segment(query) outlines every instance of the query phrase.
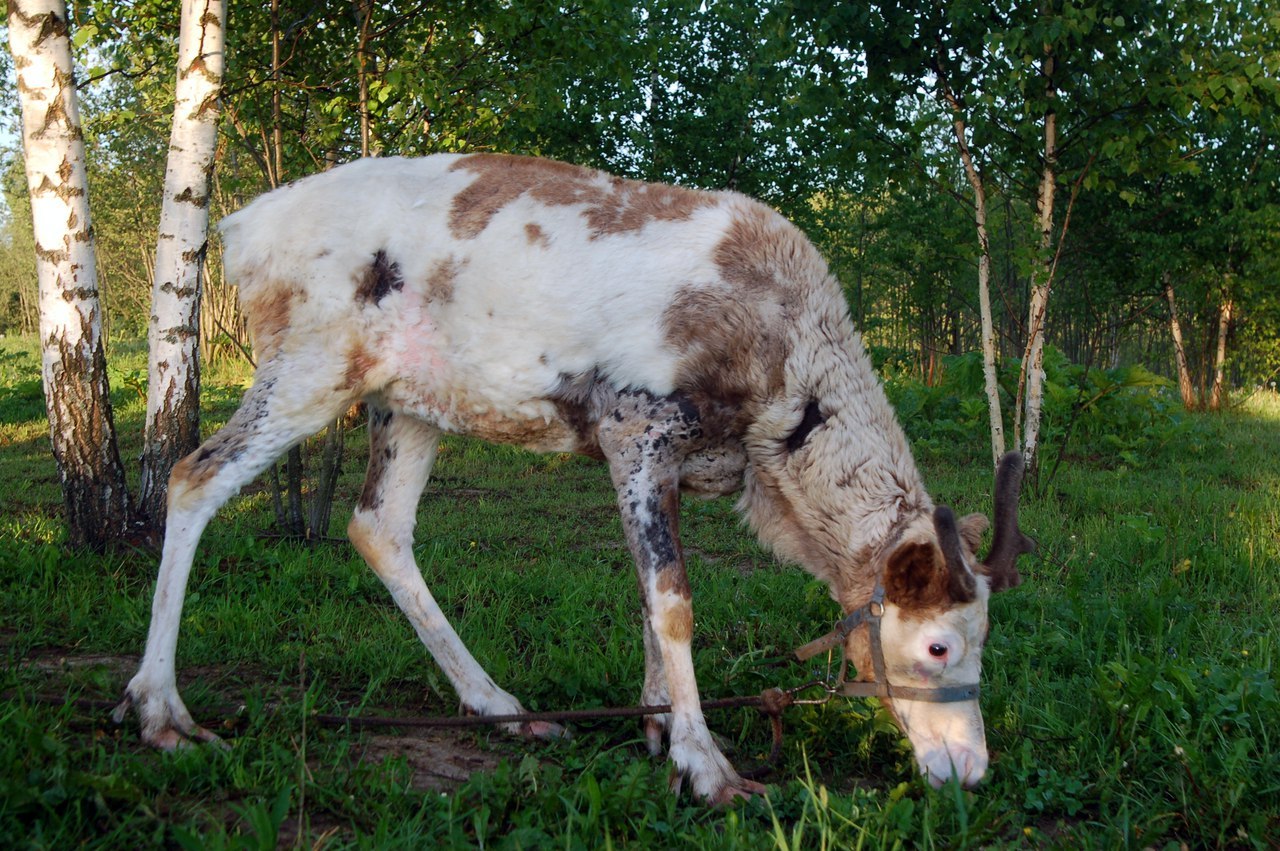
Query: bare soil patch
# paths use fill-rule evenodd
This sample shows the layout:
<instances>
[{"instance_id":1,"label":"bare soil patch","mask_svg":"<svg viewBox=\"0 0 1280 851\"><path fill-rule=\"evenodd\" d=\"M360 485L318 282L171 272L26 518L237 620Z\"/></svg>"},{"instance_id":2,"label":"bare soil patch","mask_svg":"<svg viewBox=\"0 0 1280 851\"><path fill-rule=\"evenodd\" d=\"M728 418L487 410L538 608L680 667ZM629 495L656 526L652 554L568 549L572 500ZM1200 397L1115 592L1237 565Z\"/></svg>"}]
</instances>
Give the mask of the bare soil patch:
<instances>
[{"instance_id":1,"label":"bare soil patch","mask_svg":"<svg viewBox=\"0 0 1280 851\"><path fill-rule=\"evenodd\" d=\"M361 762L380 763L390 758L403 757L412 773L411 784L416 789L424 791L450 792L467 780L472 774L493 770L506 754L477 748L474 735L445 729L441 730L417 730L407 734L383 734L366 736L360 752Z\"/></svg>"}]
</instances>

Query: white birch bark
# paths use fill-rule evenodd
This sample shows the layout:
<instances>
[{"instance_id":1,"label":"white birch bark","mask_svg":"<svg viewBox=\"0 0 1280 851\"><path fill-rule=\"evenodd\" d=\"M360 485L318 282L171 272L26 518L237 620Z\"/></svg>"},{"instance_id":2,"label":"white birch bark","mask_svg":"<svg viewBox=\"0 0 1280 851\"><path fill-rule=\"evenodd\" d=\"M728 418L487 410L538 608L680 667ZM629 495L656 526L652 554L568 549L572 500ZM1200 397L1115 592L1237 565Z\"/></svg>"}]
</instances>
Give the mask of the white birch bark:
<instances>
[{"instance_id":1,"label":"white birch bark","mask_svg":"<svg viewBox=\"0 0 1280 851\"><path fill-rule=\"evenodd\" d=\"M1233 303L1228 290L1224 288L1222 305L1220 306L1215 359L1214 378L1207 405L1208 410L1216 412L1221 410L1225 402L1225 367L1227 339L1233 310Z\"/></svg>"},{"instance_id":2,"label":"white birch bark","mask_svg":"<svg viewBox=\"0 0 1280 851\"><path fill-rule=\"evenodd\" d=\"M38 282L43 381L53 450L64 494L70 545L100 548L129 532L130 509L123 468L118 454L108 385L92 226L90 221L84 145L74 81L67 12L64 0L10 0L8 10L10 45L17 73L26 172L31 201Z\"/></svg>"},{"instance_id":3,"label":"white birch bark","mask_svg":"<svg viewBox=\"0 0 1280 851\"><path fill-rule=\"evenodd\" d=\"M1198 408L1198 402L1192 381L1180 323L1176 308L1176 301L1170 275L1167 271L1164 276L1164 289L1169 308L1171 334L1173 339L1180 395L1185 408L1190 411Z\"/></svg>"},{"instance_id":4,"label":"white birch bark","mask_svg":"<svg viewBox=\"0 0 1280 851\"><path fill-rule=\"evenodd\" d=\"M1041 261L1031 291L1029 308L1028 337L1022 370L1025 376L1025 436L1023 448L1027 471L1034 469L1039 440L1042 411L1044 374L1043 363L1044 326L1054 266L1052 253L1053 219L1056 188L1056 122L1053 54L1047 48L1042 63L1042 71L1046 84L1046 98L1048 102L1044 118L1044 158L1038 204Z\"/></svg>"},{"instance_id":5,"label":"white birch bark","mask_svg":"<svg viewBox=\"0 0 1280 851\"><path fill-rule=\"evenodd\" d=\"M1005 453L1005 440L1002 414L1000 405L997 366L997 351L990 297L990 280L991 258L989 235L987 229L987 207L984 183L974 164L967 138L967 129L959 110L959 104L950 90L944 88L944 96L954 116L953 127L957 146L967 177L974 192L974 215L979 247L978 282L985 393L987 397L994 468Z\"/></svg>"},{"instance_id":6,"label":"white birch bark","mask_svg":"<svg viewBox=\"0 0 1280 851\"><path fill-rule=\"evenodd\" d=\"M355 11L360 28L360 35L357 50L357 69L359 92L359 101L358 105L360 121L361 157L369 157L371 152L371 120L369 104L369 47L371 36L373 9L372 0L358 0Z\"/></svg>"},{"instance_id":7,"label":"white birch bark","mask_svg":"<svg viewBox=\"0 0 1280 851\"><path fill-rule=\"evenodd\" d=\"M155 262L149 330L149 382L139 505L154 530L163 527L168 476L174 464L199 444L199 319L202 274L208 235L210 176L216 151L220 93L223 79L225 0L182 0L182 8L174 109Z\"/></svg>"}]
</instances>

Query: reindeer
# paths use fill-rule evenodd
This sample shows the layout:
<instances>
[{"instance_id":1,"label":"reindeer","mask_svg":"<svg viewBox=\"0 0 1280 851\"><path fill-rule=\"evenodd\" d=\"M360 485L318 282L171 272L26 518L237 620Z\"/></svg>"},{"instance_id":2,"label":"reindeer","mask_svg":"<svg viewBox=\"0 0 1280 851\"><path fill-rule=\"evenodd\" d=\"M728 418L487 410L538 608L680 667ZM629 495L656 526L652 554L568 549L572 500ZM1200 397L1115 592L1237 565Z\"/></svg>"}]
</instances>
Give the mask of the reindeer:
<instances>
[{"instance_id":1,"label":"reindeer","mask_svg":"<svg viewBox=\"0 0 1280 851\"><path fill-rule=\"evenodd\" d=\"M863 683L886 703L912 743L919 768L936 787L952 777L968 787L980 781L989 763L976 691L990 593L1019 583L1016 558L1032 546L1016 525L1020 459L1005 458L997 478L995 539L985 563L974 556L988 521L933 506L836 282L811 242L770 208L740 195L634 182L566 164L526 157L478 154L360 160L268 193L222 221L227 272L237 282L258 355L255 382L228 424L175 466L169 485L167 525L145 653L114 717L137 707L143 741L163 749L218 738L194 722L175 688L175 653L183 598L197 542L214 511L285 451L361 400L368 406L370 465L348 529L350 540L388 589L453 685L465 711L482 715L518 715L522 704L494 682L461 642L425 583L412 554L416 509L443 433L464 434L541 451L582 453L607 462L642 594L646 662L641 701L671 709L643 722L648 748L657 756L666 740L677 773L699 798L718 804L764 791L739 775L713 740L701 711L690 648L695 618L677 524L681 491L708 496L742 493L737 507L765 545L827 583L833 598L850 616L824 645L840 645ZM505 725L513 734L553 738L563 730L546 722Z\"/></svg>"}]
</instances>

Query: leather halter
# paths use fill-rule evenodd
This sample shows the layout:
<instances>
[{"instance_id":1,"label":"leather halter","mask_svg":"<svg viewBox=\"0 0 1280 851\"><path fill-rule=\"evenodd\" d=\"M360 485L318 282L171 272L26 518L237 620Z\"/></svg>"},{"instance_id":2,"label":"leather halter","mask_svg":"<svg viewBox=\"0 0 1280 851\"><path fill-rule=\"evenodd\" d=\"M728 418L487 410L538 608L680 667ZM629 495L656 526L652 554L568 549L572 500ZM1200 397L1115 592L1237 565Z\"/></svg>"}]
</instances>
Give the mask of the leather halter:
<instances>
[{"instance_id":1,"label":"leather halter","mask_svg":"<svg viewBox=\"0 0 1280 851\"><path fill-rule=\"evenodd\" d=\"M940 703L975 700L979 697L980 687L978 683L927 688L893 685L888 682L881 638L881 623L884 611L884 590L882 581L878 581L872 596L867 604L851 612L839 621L831 632L795 650L793 655L802 662L843 644L850 633L863 623L867 624L870 636L870 647L875 678L874 682L844 681L845 664L841 668L840 681L834 688L834 692L849 697L874 697Z\"/></svg>"}]
</instances>

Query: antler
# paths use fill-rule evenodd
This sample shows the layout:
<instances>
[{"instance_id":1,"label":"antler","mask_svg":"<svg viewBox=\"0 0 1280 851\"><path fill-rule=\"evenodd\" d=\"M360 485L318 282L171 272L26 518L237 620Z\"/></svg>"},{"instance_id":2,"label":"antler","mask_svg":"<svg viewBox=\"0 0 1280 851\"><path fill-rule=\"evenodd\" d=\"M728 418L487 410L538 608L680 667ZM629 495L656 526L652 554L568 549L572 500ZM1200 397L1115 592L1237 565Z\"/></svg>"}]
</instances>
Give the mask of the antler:
<instances>
[{"instance_id":1,"label":"antler","mask_svg":"<svg viewBox=\"0 0 1280 851\"><path fill-rule=\"evenodd\" d=\"M994 499L994 532L991 547L984 561L989 576L991 591L998 591L1017 586L1022 580L1015 563L1021 554L1033 552L1037 545L1035 541L1022 533L1018 526L1017 506L1023 476L1024 460L1021 454L1015 451L1007 453L1001 458L997 466Z\"/></svg>"},{"instance_id":2,"label":"antler","mask_svg":"<svg viewBox=\"0 0 1280 851\"><path fill-rule=\"evenodd\" d=\"M959 535L954 514L951 509L939 505L934 511L934 523L939 545L943 553L948 573L948 589L952 600L958 603L972 602L976 597L976 580L973 574L964 564Z\"/></svg>"}]
</instances>

